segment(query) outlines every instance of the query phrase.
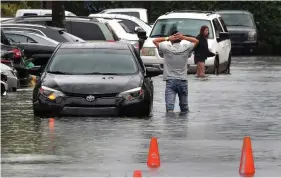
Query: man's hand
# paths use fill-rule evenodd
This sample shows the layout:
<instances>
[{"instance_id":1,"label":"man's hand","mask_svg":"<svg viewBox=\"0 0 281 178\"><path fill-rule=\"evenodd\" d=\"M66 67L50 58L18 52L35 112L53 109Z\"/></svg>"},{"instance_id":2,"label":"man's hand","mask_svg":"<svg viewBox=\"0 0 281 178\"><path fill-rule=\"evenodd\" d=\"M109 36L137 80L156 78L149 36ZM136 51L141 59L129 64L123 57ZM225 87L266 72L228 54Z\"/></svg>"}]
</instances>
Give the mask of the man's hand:
<instances>
[{"instance_id":1,"label":"man's hand","mask_svg":"<svg viewBox=\"0 0 281 178\"><path fill-rule=\"evenodd\" d=\"M200 41L195 38L191 37L187 37L181 34L178 34L178 38L181 40L184 40L192 42L194 45L195 48L198 44L199 42Z\"/></svg>"}]
</instances>

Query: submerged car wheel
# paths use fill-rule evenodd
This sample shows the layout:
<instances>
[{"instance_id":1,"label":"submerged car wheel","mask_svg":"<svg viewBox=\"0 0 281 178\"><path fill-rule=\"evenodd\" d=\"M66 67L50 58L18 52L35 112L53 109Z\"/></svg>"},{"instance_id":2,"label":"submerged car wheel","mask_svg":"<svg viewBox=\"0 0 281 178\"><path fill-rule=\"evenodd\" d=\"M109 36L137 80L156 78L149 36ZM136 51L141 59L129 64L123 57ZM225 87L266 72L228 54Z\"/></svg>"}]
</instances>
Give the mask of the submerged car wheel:
<instances>
[{"instance_id":1,"label":"submerged car wheel","mask_svg":"<svg viewBox=\"0 0 281 178\"><path fill-rule=\"evenodd\" d=\"M230 74L231 58L231 54L229 54L228 63L227 64L226 73L229 74Z\"/></svg>"},{"instance_id":2,"label":"submerged car wheel","mask_svg":"<svg viewBox=\"0 0 281 178\"><path fill-rule=\"evenodd\" d=\"M214 65L213 74L214 74L218 75L219 73L219 69L220 63L219 62L219 58L216 56L214 63Z\"/></svg>"},{"instance_id":3,"label":"submerged car wheel","mask_svg":"<svg viewBox=\"0 0 281 178\"><path fill-rule=\"evenodd\" d=\"M145 102L142 106L140 110L138 111L140 111L138 115L138 117L150 117L151 115L152 108L152 104L149 102Z\"/></svg>"},{"instance_id":4,"label":"submerged car wheel","mask_svg":"<svg viewBox=\"0 0 281 178\"><path fill-rule=\"evenodd\" d=\"M1 95L2 97L5 92L5 88L4 84L1 83Z\"/></svg>"}]
</instances>

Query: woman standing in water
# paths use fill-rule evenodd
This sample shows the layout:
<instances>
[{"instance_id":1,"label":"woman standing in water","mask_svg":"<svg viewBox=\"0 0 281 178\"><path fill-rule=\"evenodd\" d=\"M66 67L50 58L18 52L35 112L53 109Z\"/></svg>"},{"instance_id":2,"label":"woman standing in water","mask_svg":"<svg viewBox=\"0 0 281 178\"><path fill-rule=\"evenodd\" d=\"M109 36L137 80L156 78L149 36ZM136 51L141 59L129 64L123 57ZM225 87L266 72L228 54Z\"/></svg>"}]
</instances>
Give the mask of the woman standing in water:
<instances>
[{"instance_id":1,"label":"woman standing in water","mask_svg":"<svg viewBox=\"0 0 281 178\"><path fill-rule=\"evenodd\" d=\"M205 61L209 55L214 56L215 54L209 51L208 45L208 41L207 41L209 34L209 28L206 26L202 26L200 30L200 32L197 38L199 40L199 44L198 45L195 49L195 54L194 56L195 64L197 64L197 77L205 77Z\"/></svg>"}]
</instances>

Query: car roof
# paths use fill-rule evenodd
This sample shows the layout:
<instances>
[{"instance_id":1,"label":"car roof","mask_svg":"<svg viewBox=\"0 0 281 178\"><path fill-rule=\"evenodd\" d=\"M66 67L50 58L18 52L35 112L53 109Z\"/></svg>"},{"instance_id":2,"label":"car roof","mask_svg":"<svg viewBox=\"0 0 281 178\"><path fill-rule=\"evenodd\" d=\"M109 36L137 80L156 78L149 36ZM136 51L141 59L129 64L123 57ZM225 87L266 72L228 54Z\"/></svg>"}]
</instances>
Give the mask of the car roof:
<instances>
[{"instance_id":1,"label":"car roof","mask_svg":"<svg viewBox=\"0 0 281 178\"><path fill-rule=\"evenodd\" d=\"M165 14L160 16L158 19L162 19L179 18L197 19L204 20L212 20L212 19L220 17L220 15L216 13L209 11L211 12L198 11L186 10L181 10L177 11L168 12Z\"/></svg>"},{"instance_id":2,"label":"car roof","mask_svg":"<svg viewBox=\"0 0 281 178\"><path fill-rule=\"evenodd\" d=\"M240 13L247 14L252 14L248 11L244 10L218 10L220 11L215 11L220 14L221 12L221 14L225 13L230 14L242 14Z\"/></svg>"},{"instance_id":3,"label":"car roof","mask_svg":"<svg viewBox=\"0 0 281 178\"><path fill-rule=\"evenodd\" d=\"M49 29L47 28L55 30L65 31L65 29L57 27L46 26L34 24L30 24L18 23L8 23L6 24L2 24L0 25L4 27L7 26L13 26L18 27L16 26L22 27L20 26L24 27L37 28L42 28Z\"/></svg>"},{"instance_id":4,"label":"car roof","mask_svg":"<svg viewBox=\"0 0 281 178\"><path fill-rule=\"evenodd\" d=\"M125 43L121 42L86 42L80 43L74 42L70 42L68 43L62 43L60 47L60 48L65 49L74 49L72 48L78 49L76 48L86 49L90 48L91 49L112 49L127 50L129 49L129 45Z\"/></svg>"},{"instance_id":5,"label":"car roof","mask_svg":"<svg viewBox=\"0 0 281 178\"><path fill-rule=\"evenodd\" d=\"M36 16L22 16L14 18L15 21L26 20L36 20L38 19L43 20L41 19L48 20L52 20L52 16L48 15L39 16L35 15ZM93 22L99 22L94 18L93 18L86 16L66 16L65 18L67 22L68 20L75 21L87 21L95 23Z\"/></svg>"}]
</instances>

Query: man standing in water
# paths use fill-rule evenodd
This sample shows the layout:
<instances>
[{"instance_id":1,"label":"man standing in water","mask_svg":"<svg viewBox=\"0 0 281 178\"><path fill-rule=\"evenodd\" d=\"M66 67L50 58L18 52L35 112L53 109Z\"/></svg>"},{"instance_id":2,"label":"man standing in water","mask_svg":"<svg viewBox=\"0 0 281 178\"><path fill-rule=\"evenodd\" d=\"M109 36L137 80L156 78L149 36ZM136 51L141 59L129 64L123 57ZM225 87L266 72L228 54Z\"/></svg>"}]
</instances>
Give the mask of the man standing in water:
<instances>
[{"instance_id":1,"label":"man standing in water","mask_svg":"<svg viewBox=\"0 0 281 178\"><path fill-rule=\"evenodd\" d=\"M174 112L174 106L177 93L179 98L179 103L180 109L182 114L189 112L188 101L188 84L187 80L188 60L194 48L199 42L196 38L188 37L184 36L176 31L173 31L170 36L166 38L162 37L154 39L153 42L158 49L163 52L164 56L164 63L163 80L166 81L165 97L166 107L167 112Z\"/></svg>"}]
</instances>

